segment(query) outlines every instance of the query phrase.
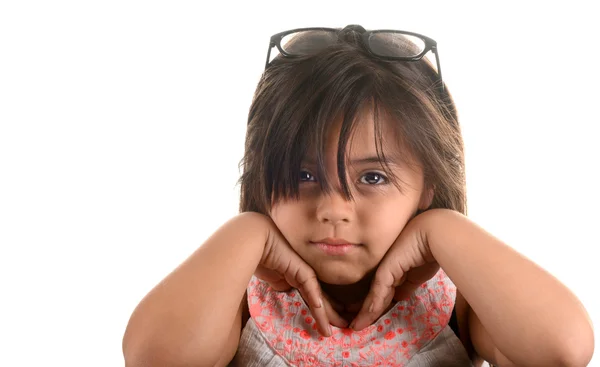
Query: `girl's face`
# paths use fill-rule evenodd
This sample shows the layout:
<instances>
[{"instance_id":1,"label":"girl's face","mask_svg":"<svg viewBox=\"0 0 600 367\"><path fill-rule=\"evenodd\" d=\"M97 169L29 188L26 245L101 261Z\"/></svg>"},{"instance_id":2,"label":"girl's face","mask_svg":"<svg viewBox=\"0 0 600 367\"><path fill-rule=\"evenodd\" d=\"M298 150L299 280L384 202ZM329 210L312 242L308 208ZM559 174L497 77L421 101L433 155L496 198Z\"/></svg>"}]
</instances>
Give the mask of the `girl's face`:
<instances>
[{"instance_id":1,"label":"girl's face","mask_svg":"<svg viewBox=\"0 0 600 367\"><path fill-rule=\"evenodd\" d=\"M399 180L400 190L389 180L377 155L372 113L362 113L352 139L348 143L347 178L353 197L351 201L345 201L337 175L337 149L341 120L332 129L327 138L326 155L326 173L330 182L334 183L332 192L326 195L319 187L314 161L309 155L306 159L299 174L299 199L286 199L273 203L270 216L292 247L314 270L321 281L332 284L354 284L375 269L407 223L416 213L418 209L425 209L430 205L433 194L432 190L425 190L422 169L405 149L401 147L392 129L383 127L383 151L390 168Z\"/></svg>"}]
</instances>

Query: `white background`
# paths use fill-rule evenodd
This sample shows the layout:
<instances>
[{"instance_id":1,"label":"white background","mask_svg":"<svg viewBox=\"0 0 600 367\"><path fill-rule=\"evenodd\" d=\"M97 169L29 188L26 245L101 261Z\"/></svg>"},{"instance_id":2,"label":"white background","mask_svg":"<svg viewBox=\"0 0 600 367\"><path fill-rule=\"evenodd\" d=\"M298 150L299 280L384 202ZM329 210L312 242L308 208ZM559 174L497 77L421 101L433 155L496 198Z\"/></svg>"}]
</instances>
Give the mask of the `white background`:
<instances>
[{"instance_id":1,"label":"white background","mask_svg":"<svg viewBox=\"0 0 600 367\"><path fill-rule=\"evenodd\" d=\"M599 197L598 90L600 86L597 12L589 2L497 4L444 2L337 2L323 1L222 3L135 1L3 1L0 6L0 366L122 366L121 341L128 317L143 296L192 252L222 223L237 213L239 164L242 155L247 113L256 83L263 69L270 35L290 28L314 26L342 27L356 22L368 29L386 28L416 31L438 41L444 78L455 98L463 126L466 149L470 217L557 276L580 297L597 326L600 322L599 280L596 259ZM591 365L600 366L596 357Z\"/></svg>"}]
</instances>

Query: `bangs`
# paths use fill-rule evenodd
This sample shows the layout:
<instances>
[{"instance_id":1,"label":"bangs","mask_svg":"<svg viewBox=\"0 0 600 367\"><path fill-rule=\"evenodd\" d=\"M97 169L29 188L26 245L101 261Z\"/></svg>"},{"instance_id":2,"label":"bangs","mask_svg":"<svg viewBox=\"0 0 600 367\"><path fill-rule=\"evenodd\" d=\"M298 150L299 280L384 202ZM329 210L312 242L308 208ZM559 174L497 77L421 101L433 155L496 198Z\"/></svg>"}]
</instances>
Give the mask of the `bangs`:
<instances>
[{"instance_id":1,"label":"bangs","mask_svg":"<svg viewBox=\"0 0 600 367\"><path fill-rule=\"evenodd\" d=\"M328 135L336 123L341 122L337 154L337 170L339 183L346 199L351 201L352 195L346 174L348 155L348 146L357 127L365 118L365 113L371 113L374 126L376 151L383 169L394 184L401 190L400 180L388 165L384 151L384 124L388 124L394 131L394 135L385 139L394 139L397 144L405 146L402 132L399 123L391 123L384 91L390 87L381 87L381 79L373 70L365 66L364 60L355 63L339 62L347 59L336 57L335 53L326 57L313 57L294 67L296 75L292 84L287 85L276 98L275 105L284 106L272 115L260 154L264 173L263 190L265 207L270 208L271 202L281 199L298 199L299 195L300 171L307 156L314 157L319 186L323 192L329 193L335 185L328 178L325 165ZM284 60L273 68L273 73L280 73L288 67L290 63ZM314 74L307 71L320 70ZM405 164L410 161L404 158Z\"/></svg>"}]
</instances>

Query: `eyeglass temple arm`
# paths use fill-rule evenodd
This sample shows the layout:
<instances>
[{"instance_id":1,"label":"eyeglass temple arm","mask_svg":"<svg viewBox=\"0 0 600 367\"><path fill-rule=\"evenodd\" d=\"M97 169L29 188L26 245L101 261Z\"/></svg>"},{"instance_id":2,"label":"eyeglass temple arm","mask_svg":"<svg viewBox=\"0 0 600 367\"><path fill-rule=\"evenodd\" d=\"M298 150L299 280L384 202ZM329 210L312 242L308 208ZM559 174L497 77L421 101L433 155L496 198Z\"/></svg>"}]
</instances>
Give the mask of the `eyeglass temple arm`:
<instances>
[{"instance_id":1,"label":"eyeglass temple arm","mask_svg":"<svg viewBox=\"0 0 600 367\"><path fill-rule=\"evenodd\" d=\"M442 92L445 92L445 89L442 77L442 73L440 63L439 53L438 52L437 45L433 47L432 46L432 51L434 54L436 58L437 69L439 78L441 83L441 88Z\"/></svg>"},{"instance_id":2,"label":"eyeglass temple arm","mask_svg":"<svg viewBox=\"0 0 600 367\"><path fill-rule=\"evenodd\" d=\"M270 41L268 50L267 55L265 66L265 70L268 67L270 59L270 55L271 49L275 46L272 41Z\"/></svg>"}]
</instances>

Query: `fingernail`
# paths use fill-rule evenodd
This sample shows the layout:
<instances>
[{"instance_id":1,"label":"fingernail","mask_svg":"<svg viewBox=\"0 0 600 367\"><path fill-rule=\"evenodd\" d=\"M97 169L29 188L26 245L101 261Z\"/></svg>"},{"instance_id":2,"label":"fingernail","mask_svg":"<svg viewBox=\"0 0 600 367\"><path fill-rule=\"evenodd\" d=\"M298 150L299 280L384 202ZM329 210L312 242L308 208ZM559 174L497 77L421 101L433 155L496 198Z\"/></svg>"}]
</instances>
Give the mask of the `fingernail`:
<instances>
[{"instance_id":1,"label":"fingernail","mask_svg":"<svg viewBox=\"0 0 600 367\"><path fill-rule=\"evenodd\" d=\"M319 308L323 307L323 304L321 296L319 299L319 303L318 306Z\"/></svg>"},{"instance_id":2,"label":"fingernail","mask_svg":"<svg viewBox=\"0 0 600 367\"><path fill-rule=\"evenodd\" d=\"M369 308L369 313L375 312L374 311L374 302L372 302Z\"/></svg>"},{"instance_id":3,"label":"fingernail","mask_svg":"<svg viewBox=\"0 0 600 367\"><path fill-rule=\"evenodd\" d=\"M333 332L332 331L331 325L329 325L328 328L328 332L329 336L328 334L329 337L332 336Z\"/></svg>"}]
</instances>

